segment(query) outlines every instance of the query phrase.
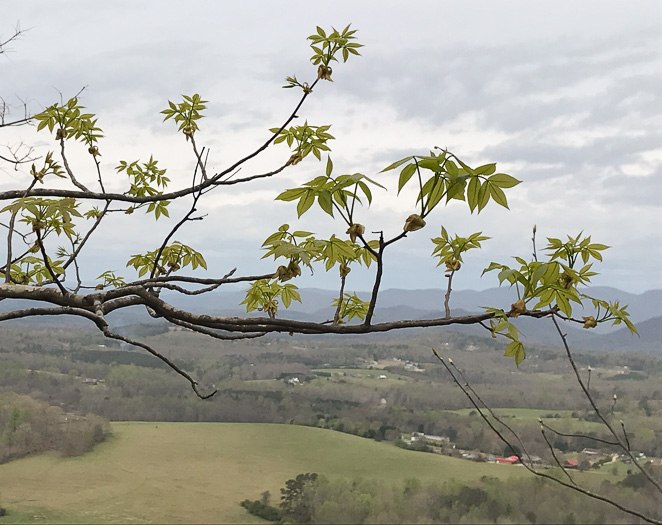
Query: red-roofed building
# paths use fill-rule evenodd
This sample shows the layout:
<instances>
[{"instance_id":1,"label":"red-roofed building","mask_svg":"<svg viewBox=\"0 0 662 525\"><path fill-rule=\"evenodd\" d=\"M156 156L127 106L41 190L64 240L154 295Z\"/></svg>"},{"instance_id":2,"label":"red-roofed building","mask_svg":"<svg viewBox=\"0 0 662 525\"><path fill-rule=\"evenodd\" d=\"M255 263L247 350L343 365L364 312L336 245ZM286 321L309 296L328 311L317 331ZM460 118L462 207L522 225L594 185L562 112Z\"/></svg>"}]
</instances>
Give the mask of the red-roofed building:
<instances>
[{"instance_id":1,"label":"red-roofed building","mask_svg":"<svg viewBox=\"0 0 662 525\"><path fill-rule=\"evenodd\" d=\"M569 459L568 461L567 459L564 465L565 468L572 468L574 469L578 467L578 460L574 459Z\"/></svg>"},{"instance_id":2,"label":"red-roofed building","mask_svg":"<svg viewBox=\"0 0 662 525\"><path fill-rule=\"evenodd\" d=\"M498 457L494 458L496 463L507 464L513 464L518 462L519 461L518 457L513 455L507 458Z\"/></svg>"}]
</instances>

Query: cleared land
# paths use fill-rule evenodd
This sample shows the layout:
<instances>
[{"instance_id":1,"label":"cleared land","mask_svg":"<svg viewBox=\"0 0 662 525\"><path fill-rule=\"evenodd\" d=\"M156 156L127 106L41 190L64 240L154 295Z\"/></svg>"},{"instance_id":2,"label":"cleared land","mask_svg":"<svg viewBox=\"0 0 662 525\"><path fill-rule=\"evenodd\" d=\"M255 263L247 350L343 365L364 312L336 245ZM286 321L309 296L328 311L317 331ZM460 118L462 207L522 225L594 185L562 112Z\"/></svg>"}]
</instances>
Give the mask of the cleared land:
<instances>
[{"instance_id":1,"label":"cleared land","mask_svg":"<svg viewBox=\"0 0 662 525\"><path fill-rule=\"evenodd\" d=\"M394 446L328 430L288 425L213 423L113 423L114 437L91 453L78 458L59 458L49 453L0 465L0 504L15 512L1 519L0 523L263 523L245 512L238 504L243 498L257 499L268 489L276 502L285 481L303 472L316 472L330 477L371 478L398 483L411 476L426 481L442 481L452 478L467 481L486 475L504 477L526 475L525 469L507 465L482 464L441 456L402 450Z\"/></svg>"}]
</instances>

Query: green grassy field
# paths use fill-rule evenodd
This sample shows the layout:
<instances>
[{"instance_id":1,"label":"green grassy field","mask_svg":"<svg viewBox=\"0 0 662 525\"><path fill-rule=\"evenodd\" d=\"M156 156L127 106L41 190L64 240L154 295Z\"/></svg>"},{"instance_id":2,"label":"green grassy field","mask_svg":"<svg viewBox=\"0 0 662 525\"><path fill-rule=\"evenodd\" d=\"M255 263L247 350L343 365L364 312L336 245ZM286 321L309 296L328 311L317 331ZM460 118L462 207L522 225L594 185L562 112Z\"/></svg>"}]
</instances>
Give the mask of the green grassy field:
<instances>
[{"instance_id":1,"label":"green grassy field","mask_svg":"<svg viewBox=\"0 0 662 525\"><path fill-rule=\"evenodd\" d=\"M344 368L326 368L324 369L314 369L310 372L323 372L330 373L335 378L341 378L350 379L354 378L361 379L372 379L379 380L379 375L385 375L386 379L409 380L409 378L380 369Z\"/></svg>"},{"instance_id":2,"label":"green grassy field","mask_svg":"<svg viewBox=\"0 0 662 525\"><path fill-rule=\"evenodd\" d=\"M571 418L572 410L558 410L538 409L516 408L493 408L495 413L500 416L511 416L517 418L531 418L535 420L539 417L545 419L556 419L548 417L550 414L554 417L557 413L561 419ZM467 408L469 409L460 409L447 412L455 413L463 415L467 415L471 412L475 412L475 409Z\"/></svg>"},{"instance_id":3,"label":"green grassy field","mask_svg":"<svg viewBox=\"0 0 662 525\"><path fill-rule=\"evenodd\" d=\"M373 478L396 483L413 476L425 481L450 479L471 480L484 475L503 477L527 475L524 469L507 465L482 464L441 456L402 450L394 446L328 430L288 425L215 423L132 423L113 423L114 437L85 456L74 458L59 458L52 454L45 454L0 465L0 504L11 512L1 523L264 523L245 512L238 504L243 498L258 499L263 491L269 490L277 503L280 489L286 480L304 472L316 472L330 477Z\"/></svg>"}]
</instances>

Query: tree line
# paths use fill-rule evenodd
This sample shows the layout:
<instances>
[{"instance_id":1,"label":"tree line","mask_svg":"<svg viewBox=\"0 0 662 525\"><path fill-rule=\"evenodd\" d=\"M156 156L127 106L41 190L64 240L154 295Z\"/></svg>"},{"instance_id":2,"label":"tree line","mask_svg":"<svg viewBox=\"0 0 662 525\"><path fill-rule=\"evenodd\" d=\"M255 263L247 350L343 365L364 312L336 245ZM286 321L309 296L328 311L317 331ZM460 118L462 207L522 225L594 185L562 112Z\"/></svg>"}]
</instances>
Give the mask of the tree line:
<instances>
[{"instance_id":1,"label":"tree line","mask_svg":"<svg viewBox=\"0 0 662 525\"><path fill-rule=\"evenodd\" d=\"M246 499L240 503L248 512L272 522L321 524L340 523L368 524L373 523L451 523L464 524L487 523L518 523L527 524L550 523L568 524L587 523L640 523L637 519L599 501L589 500L576 493L570 493L549 480L532 477L503 479L485 476L473 483L461 483L453 480L442 483L423 483L415 478L406 479L402 484L391 485L382 481L366 479L332 479L307 472L287 481L281 491L280 503L273 501L270 492L264 492L259 500ZM604 479L599 485L600 490L614 500L636 504L654 518L662 518L662 506L656 501L654 488L642 482L640 474L632 474L616 484ZM658 469L657 475L662 477L662 470Z\"/></svg>"},{"instance_id":2,"label":"tree line","mask_svg":"<svg viewBox=\"0 0 662 525\"><path fill-rule=\"evenodd\" d=\"M32 454L50 450L58 451L66 456L80 455L91 450L95 445L104 441L110 433L110 425L108 421L94 414L82 416L66 412L61 408L34 399L28 396L11 393L0 394L0 464L5 462Z\"/></svg>"}]
</instances>

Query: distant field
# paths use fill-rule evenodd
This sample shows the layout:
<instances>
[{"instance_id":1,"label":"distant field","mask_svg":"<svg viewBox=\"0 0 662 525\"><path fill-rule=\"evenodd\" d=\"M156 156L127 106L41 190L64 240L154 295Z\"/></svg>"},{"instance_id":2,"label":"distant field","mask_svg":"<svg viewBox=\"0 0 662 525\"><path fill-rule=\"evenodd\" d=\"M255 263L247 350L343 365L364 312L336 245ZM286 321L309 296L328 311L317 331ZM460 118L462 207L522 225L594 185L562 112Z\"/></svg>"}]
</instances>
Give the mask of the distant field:
<instances>
[{"instance_id":1,"label":"distant field","mask_svg":"<svg viewBox=\"0 0 662 525\"><path fill-rule=\"evenodd\" d=\"M267 489L278 502L280 488L286 480L303 472L316 472L328 476L373 478L396 483L413 476L425 481L442 481L452 478L468 481L484 475L503 477L526 475L524 469L512 466L477 463L441 456L402 450L394 446L328 430L287 425L215 423L113 423L114 437L83 457L61 459L49 453L0 465L0 505L17 512L0 519L1 523L265 523L249 515L238 504L245 498L257 499Z\"/></svg>"},{"instance_id":2,"label":"distant field","mask_svg":"<svg viewBox=\"0 0 662 525\"><path fill-rule=\"evenodd\" d=\"M349 368L325 368L321 369L315 369L310 372L324 372L332 374L333 378L339 376L348 378L379 379L379 375L385 375L387 379L407 380L407 377L396 374L380 369Z\"/></svg>"},{"instance_id":3,"label":"distant field","mask_svg":"<svg viewBox=\"0 0 662 525\"><path fill-rule=\"evenodd\" d=\"M537 418L539 417L544 419L549 418L550 414L553 417L557 415L561 418L571 418L572 410L560 410L538 409L516 408L493 408L493 411L499 416L511 416L517 418ZM447 411L462 415L467 415L476 409L457 409L459 410Z\"/></svg>"}]
</instances>

